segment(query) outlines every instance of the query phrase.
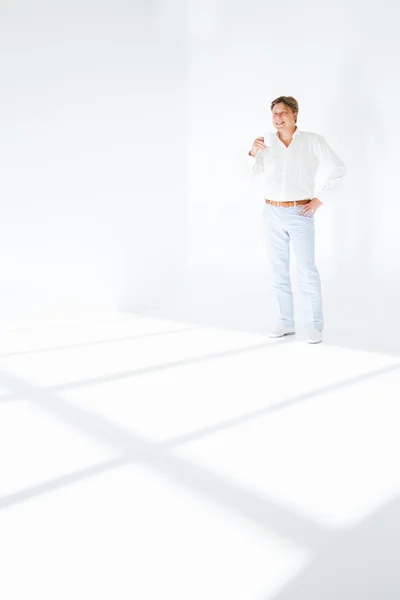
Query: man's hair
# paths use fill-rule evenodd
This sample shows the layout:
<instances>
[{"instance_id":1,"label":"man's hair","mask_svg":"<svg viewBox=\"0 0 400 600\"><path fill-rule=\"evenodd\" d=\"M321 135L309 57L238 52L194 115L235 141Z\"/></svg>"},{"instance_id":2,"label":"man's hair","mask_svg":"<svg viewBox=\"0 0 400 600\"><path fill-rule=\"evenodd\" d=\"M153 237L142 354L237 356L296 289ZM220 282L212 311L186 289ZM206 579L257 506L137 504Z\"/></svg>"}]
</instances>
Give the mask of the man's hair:
<instances>
[{"instance_id":1,"label":"man's hair","mask_svg":"<svg viewBox=\"0 0 400 600\"><path fill-rule=\"evenodd\" d=\"M271 106L271 111L273 111L274 106L279 103L283 103L287 106L291 108L293 112L297 113L299 112L299 108L297 100L294 97L290 96L281 96L272 101ZM297 114L295 118L295 123L297 123Z\"/></svg>"}]
</instances>

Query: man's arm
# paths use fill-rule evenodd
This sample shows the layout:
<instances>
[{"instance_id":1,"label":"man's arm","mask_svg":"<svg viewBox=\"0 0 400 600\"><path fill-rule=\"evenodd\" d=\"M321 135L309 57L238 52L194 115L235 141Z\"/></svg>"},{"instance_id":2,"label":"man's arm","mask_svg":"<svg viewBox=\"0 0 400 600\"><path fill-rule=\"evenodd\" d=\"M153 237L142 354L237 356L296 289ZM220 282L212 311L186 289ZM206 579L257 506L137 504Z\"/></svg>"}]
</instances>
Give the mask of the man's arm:
<instances>
[{"instance_id":1,"label":"man's arm","mask_svg":"<svg viewBox=\"0 0 400 600\"><path fill-rule=\"evenodd\" d=\"M315 197L324 203L327 199L329 201L333 193L341 184L347 170L343 162L328 144L323 136L317 135L314 141L314 148L315 154L319 162L328 172L328 176L323 185L316 192Z\"/></svg>"}]
</instances>

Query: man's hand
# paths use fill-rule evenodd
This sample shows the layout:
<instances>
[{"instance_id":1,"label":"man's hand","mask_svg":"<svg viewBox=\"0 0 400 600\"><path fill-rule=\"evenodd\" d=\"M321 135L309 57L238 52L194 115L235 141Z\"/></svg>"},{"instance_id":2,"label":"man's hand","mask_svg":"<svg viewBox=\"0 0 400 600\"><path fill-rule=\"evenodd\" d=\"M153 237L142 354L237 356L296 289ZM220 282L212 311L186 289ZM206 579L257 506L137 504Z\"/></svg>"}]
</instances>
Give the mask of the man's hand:
<instances>
[{"instance_id":1,"label":"man's hand","mask_svg":"<svg viewBox=\"0 0 400 600\"><path fill-rule=\"evenodd\" d=\"M265 150L267 146L264 143L264 137L259 137L254 140L251 150L249 151L249 155L255 157L258 151L261 150Z\"/></svg>"},{"instance_id":2,"label":"man's hand","mask_svg":"<svg viewBox=\"0 0 400 600\"><path fill-rule=\"evenodd\" d=\"M300 209L300 214L305 215L314 215L315 213L318 209L323 204L319 199L315 197L308 203L303 205L301 211Z\"/></svg>"}]
</instances>

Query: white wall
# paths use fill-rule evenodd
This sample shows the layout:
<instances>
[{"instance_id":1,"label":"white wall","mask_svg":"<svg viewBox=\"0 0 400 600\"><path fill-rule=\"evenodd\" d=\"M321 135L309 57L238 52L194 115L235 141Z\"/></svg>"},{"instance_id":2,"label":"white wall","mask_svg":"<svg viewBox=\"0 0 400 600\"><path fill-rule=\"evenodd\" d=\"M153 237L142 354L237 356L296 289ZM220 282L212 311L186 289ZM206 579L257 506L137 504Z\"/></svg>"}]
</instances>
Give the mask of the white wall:
<instances>
[{"instance_id":1,"label":"white wall","mask_svg":"<svg viewBox=\"0 0 400 600\"><path fill-rule=\"evenodd\" d=\"M8 3L0 0L1 93L0 98L0 309L3 315L42 309L135 309L154 307L157 312L259 331L269 325L269 279L260 215L262 191L251 188L243 173L243 160L254 137L271 128L269 102L279 94L294 95L300 103L299 127L323 134L349 167L345 183L332 205L324 207L316 214L318 263L323 283L326 323L345 337L356 329L359 340L366 322L373 322L377 333L389 314L392 328L397 321L400 238L397 232L399 176L398 162L399 102L397 3L387 0L366 5L357 0L323 3L312 0L279 4L266 0L255 0L250 4L234 0L126 2L92 1Z\"/></svg>"},{"instance_id":2,"label":"white wall","mask_svg":"<svg viewBox=\"0 0 400 600\"><path fill-rule=\"evenodd\" d=\"M185 79L185 55L181 48L183 42L161 27L157 6L147 2L77 0L53 2L41 0L7 2L0 1L0 207L0 311L3 316L45 311L134 309L165 293L174 282L185 260L186 170L180 164L180 179L175 176L178 152L184 153L186 118Z\"/></svg>"}]
</instances>

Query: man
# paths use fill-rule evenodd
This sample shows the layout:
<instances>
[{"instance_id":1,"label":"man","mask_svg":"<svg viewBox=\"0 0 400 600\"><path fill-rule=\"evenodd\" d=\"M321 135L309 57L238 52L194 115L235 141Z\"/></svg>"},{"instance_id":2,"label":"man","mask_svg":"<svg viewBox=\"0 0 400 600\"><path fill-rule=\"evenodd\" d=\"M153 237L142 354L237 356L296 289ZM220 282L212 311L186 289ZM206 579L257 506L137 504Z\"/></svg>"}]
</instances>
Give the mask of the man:
<instances>
[{"instance_id":1,"label":"man","mask_svg":"<svg viewBox=\"0 0 400 600\"><path fill-rule=\"evenodd\" d=\"M290 254L290 241L295 253L299 284L308 330L308 342L314 344L322 341L322 332L324 324L320 277L315 262L315 240L314 215L324 202L329 202L335 191L345 175L346 169L343 163L330 147L322 135L299 130L297 126L297 118L299 109L297 100L290 96L280 96L271 103L272 123L277 131L267 139L260 137L255 140L248 154L253 158L253 172L263 175L265 195L264 217L268 251L271 263L274 295L277 307L277 324L270 337L281 337L295 333L293 297L291 286L289 262ZM315 190L317 170L321 164L329 175L319 190Z\"/></svg>"}]
</instances>

